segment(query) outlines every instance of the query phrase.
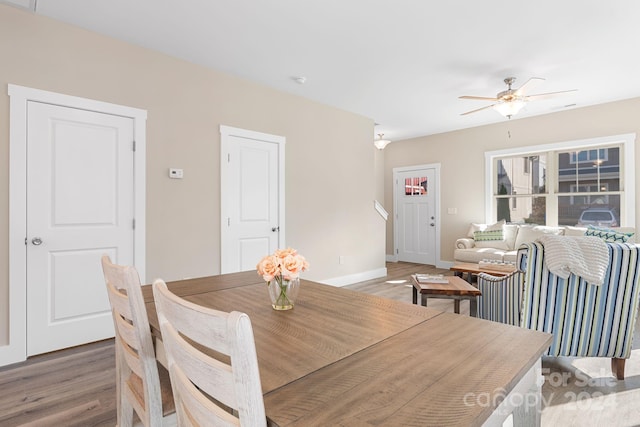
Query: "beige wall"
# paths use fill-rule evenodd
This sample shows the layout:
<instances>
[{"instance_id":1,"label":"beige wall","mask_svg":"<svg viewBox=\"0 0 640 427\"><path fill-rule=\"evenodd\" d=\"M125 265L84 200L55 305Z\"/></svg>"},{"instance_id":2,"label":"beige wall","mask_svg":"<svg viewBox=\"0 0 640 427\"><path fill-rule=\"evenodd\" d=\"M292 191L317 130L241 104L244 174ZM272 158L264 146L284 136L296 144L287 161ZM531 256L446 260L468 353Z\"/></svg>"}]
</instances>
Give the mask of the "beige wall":
<instances>
[{"instance_id":1,"label":"beige wall","mask_svg":"<svg viewBox=\"0 0 640 427\"><path fill-rule=\"evenodd\" d=\"M392 190L392 169L396 167L432 163L441 163L441 260L452 261L455 239L465 236L470 222L484 222L485 210L485 152L510 148L584 139L630 133L640 133L640 98L627 100L529 118L506 120L497 124L391 143L385 150L385 208L392 212L393 195ZM392 218L387 224L387 254L393 254L393 223ZM640 224L639 220L640 210L636 199L636 225ZM447 208L457 208L457 215L447 215ZM636 173L636 189L640 189L640 173ZM636 149L635 167L639 164L640 150Z\"/></svg>"},{"instance_id":2,"label":"beige wall","mask_svg":"<svg viewBox=\"0 0 640 427\"><path fill-rule=\"evenodd\" d=\"M5 91L9 83L134 107L147 110L147 281L160 276L167 280L216 274L220 271L219 128L222 124L286 137L286 236L288 244L298 249L311 262L311 270L304 277L318 280L340 277L384 268L384 223L373 209L376 177L376 151L372 144L373 120L316 103L218 72L5 6L0 5L0 99L0 150L1 156L0 189L0 321L0 343L6 342L8 282L9 99ZM166 176L168 167L184 168L184 180L171 180ZM340 254L346 257L343 265L338 262Z\"/></svg>"}]
</instances>

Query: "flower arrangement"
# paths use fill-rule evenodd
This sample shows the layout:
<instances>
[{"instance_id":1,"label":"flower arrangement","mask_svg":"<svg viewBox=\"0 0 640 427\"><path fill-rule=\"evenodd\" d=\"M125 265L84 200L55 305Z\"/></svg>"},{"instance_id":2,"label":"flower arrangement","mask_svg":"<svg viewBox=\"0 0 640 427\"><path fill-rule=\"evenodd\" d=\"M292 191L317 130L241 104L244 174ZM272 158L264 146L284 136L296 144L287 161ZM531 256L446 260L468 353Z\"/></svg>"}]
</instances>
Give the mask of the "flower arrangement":
<instances>
[{"instance_id":1,"label":"flower arrangement","mask_svg":"<svg viewBox=\"0 0 640 427\"><path fill-rule=\"evenodd\" d=\"M272 301L273 308L277 310L285 310L293 308L293 304L298 290L300 273L305 271L309 268L309 264L303 256L298 253L295 249L289 248L285 249L278 249L272 255L268 255L262 258L256 267L259 274L267 283Z\"/></svg>"}]
</instances>

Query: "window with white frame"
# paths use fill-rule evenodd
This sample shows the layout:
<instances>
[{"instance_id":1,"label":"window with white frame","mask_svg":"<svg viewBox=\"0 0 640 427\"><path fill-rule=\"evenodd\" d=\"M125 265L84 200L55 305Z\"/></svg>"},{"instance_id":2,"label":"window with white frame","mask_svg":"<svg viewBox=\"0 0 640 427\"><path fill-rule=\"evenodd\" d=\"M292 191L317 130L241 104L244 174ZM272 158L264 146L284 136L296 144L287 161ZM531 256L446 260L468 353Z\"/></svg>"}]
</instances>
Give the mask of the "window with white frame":
<instances>
[{"instance_id":1,"label":"window with white frame","mask_svg":"<svg viewBox=\"0 0 640 427\"><path fill-rule=\"evenodd\" d=\"M508 222L547 225L579 225L585 211L609 212L614 219L605 225L635 226L635 203L633 199L635 178L634 169L634 148L635 134L618 136L497 151L486 153L487 171L487 222L504 219Z\"/></svg>"}]
</instances>

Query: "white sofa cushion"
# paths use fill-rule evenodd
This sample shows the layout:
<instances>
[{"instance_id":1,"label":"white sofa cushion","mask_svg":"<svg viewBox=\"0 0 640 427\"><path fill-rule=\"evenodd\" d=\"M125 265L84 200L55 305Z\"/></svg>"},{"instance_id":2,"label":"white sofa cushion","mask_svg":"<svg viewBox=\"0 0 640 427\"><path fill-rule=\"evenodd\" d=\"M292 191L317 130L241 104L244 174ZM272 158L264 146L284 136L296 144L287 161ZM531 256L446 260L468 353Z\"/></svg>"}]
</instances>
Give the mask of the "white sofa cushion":
<instances>
[{"instance_id":1,"label":"white sofa cushion","mask_svg":"<svg viewBox=\"0 0 640 427\"><path fill-rule=\"evenodd\" d=\"M564 229L564 235L573 237L580 236L584 236L587 229L585 227L581 227L565 226Z\"/></svg>"},{"instance_id":2,"label":"white sofa cushion","mask_svg":"<svg viewBox=\"0 0 640 427\"><path fill-rule=\"evenodd\" d=\"M519 227L519 225L515 224L506 224L504 227L504 234L507 245L507 250L512 250L516 249L515 244Z\"/></svg>"},{"instance_id":3,"label":"white sofa cushion","mask_svg":"<svg viewBox=\"0 0 640 427\"><path fill-rule=\"evenodd\" d=\"M473 239L475 231L483 231L485 230L487 225L485 224L475 223L471 223L467 233L467 237Z\"/></svg>"},{"instance_id":4,"label":"white sofa cushion","mask_svg":"<svg viewBox=\"0 0 640 427\"><path fill-rule=\"evenodd\" d=\"M545 234L552 234L559 235L563 234L563 229L559 227L540 226L522 225L519 228L516 239L515 249L519 248L522 243L527 243L535 241L539 237Z\"/></svg>"},{"instance_id":5,"label":"white sofa cushion","mask_svg":"<svg viewBox=\"0 0 640 427\"><path fill-rule=\"evenodd\" d=\"M484 259L502 261L506 251L493 248L478 248L476 247L471 249L456 249L454 252L454 258L456 262L478 263Z\"/></svg>"}]
</instances>

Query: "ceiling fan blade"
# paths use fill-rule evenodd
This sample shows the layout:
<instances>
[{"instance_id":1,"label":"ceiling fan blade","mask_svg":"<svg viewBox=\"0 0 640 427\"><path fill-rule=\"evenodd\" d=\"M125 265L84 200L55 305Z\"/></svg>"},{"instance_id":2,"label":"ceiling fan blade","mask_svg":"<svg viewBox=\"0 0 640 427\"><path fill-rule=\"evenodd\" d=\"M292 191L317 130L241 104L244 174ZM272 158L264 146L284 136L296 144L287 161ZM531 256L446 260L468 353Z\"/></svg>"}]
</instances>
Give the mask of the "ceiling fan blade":
<instances>
[{"instance_id":1,"label":"ceiling fan blade","mask_svg":"<svg viewBox=\"0 0 640 427\"><path fill-rule=\"evenodd\" d=\"M477 112L490 108L497 104L492 104L481 108L476 109L460 114L462 115L466 115Z\"/></svg>"},{"instance_id":2,"label":"ceiling fan blade","mask_svg":"<svg viewBox=\"0 0 640 427\"><path fill-rule=\"evenodd\" d=\"M459 99L468 99L475 100L494 101L498 101L498 99L494 97L489 97L471 96L460 96Z\"/></svg>"},{"instance_id":3,"label":"ceiling fan blade","mask_svg":"<svg viewBox=\"0 0 640 427\"><path fill-rule=\"evenodd\" d=\"M554 92L538 94L530 95L525 97L528 101L533 100L538 100L550 98L563 94L577 91L577 89L572 89L574 90L569 90Z\"/></svg>"},{"instance_id":4,"label":"ceiling fan blade","mask_svg":"<svg viewBox=\"0 0 640 427\"><path fill-rule=\"evenodd\" d=\"M540 83L546 79L543 78L533 77L528 79L525 83L516 90L516 95L520 96L524 95L525 92L532 89Z\"/></svg>"}]
</instances>

